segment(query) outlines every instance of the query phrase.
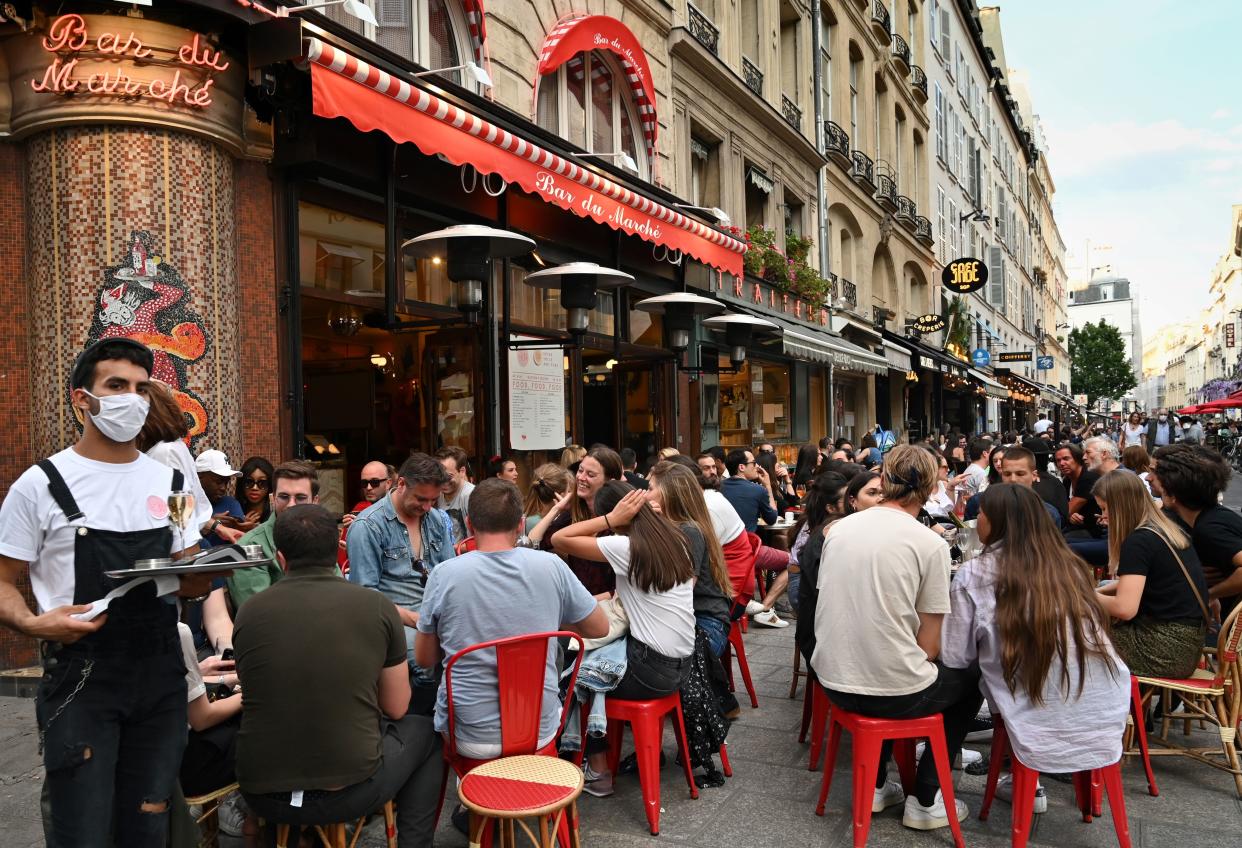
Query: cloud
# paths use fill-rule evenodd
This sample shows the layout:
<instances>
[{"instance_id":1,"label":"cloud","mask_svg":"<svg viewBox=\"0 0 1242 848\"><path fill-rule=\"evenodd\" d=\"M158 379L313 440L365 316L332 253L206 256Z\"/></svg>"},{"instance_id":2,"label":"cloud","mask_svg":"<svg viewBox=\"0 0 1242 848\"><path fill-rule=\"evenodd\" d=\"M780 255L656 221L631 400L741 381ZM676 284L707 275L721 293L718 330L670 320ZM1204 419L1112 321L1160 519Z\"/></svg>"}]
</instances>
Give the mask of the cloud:
<instances>
[{"instance_id":1,"label":"cloud","mask_svg":"<svg viewBox=\"0 0 1242 848\"><path fill-rule=\"evenodd\" d=\"M1221 120L1230 117L1232 113L1227 107L1220 107L1211 114L1211 118L1214 120Z\"/></svg>"},{"instance_id":2,"label":"cloud","mask_svg":"<svg viewBox=\"0 0 1242 848\"><path fill-rule=\"evenodd\" d=\"M1096 173L1104 169L1133 166L1146 159L1176 158L1179 163L1188 164L1199 158L1242 160L1242 135L1235 127L1228 131L1189 127L1174 119L1148 123L1125 120L1074 127L1050 125L1046 127L1054 177L1073 176Z\"/></svg>"}]
</instances>

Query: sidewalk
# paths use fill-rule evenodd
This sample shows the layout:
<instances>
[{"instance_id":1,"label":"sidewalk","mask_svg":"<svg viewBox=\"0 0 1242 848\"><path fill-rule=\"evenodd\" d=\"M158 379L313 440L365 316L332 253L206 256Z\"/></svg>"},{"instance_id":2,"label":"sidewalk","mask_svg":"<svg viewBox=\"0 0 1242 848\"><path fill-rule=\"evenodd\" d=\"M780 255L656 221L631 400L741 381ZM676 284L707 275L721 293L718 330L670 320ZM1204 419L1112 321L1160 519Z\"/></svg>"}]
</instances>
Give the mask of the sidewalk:
<instances>
[{"instance_id":1,"label":"sidewalk","mask_svg":"<svg viewBox=\"0 0 1242 848\"><path fill-rule=\"evenodd\" d=\"M792 667L793 626L782 630L752 627L745 641L760 704L759 710L744 704L742 718L732 726L728 746L735 776L721 788L701 790L698 801L690 801L683 777L673 764L672 731L666 731L664 747L668 762L662 774L661 836L648 835L637 776L619 778L616 795L607 799L581 797L582 843L593 848L622 848L673 843L698 848L757 848L780 844L832 848L851 845L851 797L848 746L844 744L824 818L813 815L822 772L806 771L808 746L797 743L802 687L796 700L787 699ZM1180 758L1158 757L1154 764L1161 796L1148 797L1141 767L1128 763L1123 777L1134 848L1222 846L1242 844L1242 808L1230 775ZM42 777L36 750L32 700L0 698L0 822L4 822L4 848L26 848L43 844L37 805ZM1089 825L1082 823L1073 806L1071 786L1045 778L1050 811L1035 818L1030 845L1035 848L1111 848L1117 844L1109 812ZM1002 848L1009 845L1010 806L998 800L987 823L976 819L985 779L956 772L958 796L970 806L971 816L962 824L966 844L972 848ZM921 833L901 827L899 807L874 816L868 846L951 846L949 831ZM468 841L452 829L445 814L436 845L445 848L462 848ZM359 844L368 848L383 845L382 828L372 825ZM223 848L240 845L239 841L221 839ZM968 746L986 752L986 743Z\"/></svg>"}]
</instances>

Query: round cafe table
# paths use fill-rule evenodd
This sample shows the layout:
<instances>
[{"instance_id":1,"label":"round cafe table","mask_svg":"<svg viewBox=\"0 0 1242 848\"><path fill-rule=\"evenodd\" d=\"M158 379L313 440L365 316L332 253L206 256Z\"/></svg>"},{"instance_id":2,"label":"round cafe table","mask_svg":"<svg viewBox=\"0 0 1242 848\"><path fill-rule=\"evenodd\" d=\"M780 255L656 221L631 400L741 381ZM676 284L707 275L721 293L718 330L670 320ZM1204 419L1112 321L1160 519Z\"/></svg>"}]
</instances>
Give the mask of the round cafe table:
<instances>
[{"instance_id":1,"label":"round cafe table","mask_svg":"<svg viewBox=\"0 0 1242 848\"><path fill-rule=\"evenodd\" d=\"M567 814L569 848L580 848L576 802L584 784L583 772L572 763L555 757L532 755L501 757L477 766L463 777L458 789L461 801L470 812L470 845L475 846L492 819L498 820L501 846L507 848L515 846L515 821L535 844L543 848L551 848ZM538 836L523 820L538 818Z\"/></svg>"}]
</instances>

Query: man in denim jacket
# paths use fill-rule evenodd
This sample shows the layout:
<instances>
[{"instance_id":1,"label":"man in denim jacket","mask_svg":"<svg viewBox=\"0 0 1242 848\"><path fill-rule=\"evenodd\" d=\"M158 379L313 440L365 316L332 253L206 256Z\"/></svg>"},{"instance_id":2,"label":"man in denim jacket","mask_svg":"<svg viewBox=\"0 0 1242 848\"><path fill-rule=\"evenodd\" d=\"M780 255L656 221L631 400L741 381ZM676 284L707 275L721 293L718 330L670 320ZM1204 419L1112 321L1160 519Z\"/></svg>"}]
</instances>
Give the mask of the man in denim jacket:
<instances>
[{"instance_id":1,"label":"man in denim jacket","mask_svg":"<svg viewBox=\"0 0 1242 848\"><path fill-rule=\"evenodd\" d=\"M414 666L413 645L424 591L429 573L436 565L455 556L451 519L445 512L434 507L448 476L440 462L424 453L415 453L406 460L399 470L397 483L388 494L363 511L352 523L347 539L350 582L378 590L394 603L405 629L408 657L414 670L416 684L432 684L435 679L430 671Z\"/></svg>"}]
</instances>

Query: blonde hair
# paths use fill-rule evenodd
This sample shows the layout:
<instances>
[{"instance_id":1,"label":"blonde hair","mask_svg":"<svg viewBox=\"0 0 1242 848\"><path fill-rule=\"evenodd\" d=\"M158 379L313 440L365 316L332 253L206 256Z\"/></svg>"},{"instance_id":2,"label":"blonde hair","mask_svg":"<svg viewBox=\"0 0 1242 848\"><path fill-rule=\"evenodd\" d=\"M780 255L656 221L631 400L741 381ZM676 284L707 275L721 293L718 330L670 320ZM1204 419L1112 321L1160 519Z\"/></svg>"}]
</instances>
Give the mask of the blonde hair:
<instances>
[{"instance_id":1,"label":"blonde hair","mask_svg":"<svg viewBox=\"0 0 1242 848\"><path fill-rule=\"evenodd\" d=\"M587 450L580 445L572 444L563 449L559 462L559 465L563 468L567 468L574 463L579 462L586 456Z\"/></svg>"},{"instance_id":2,"label":"blonde hair","mask_svg":"<svg viewBox=\"0 0 1242 848\"><path fill-rule=\"evenodd\" d=\"M1137 474L1119 469L1106 474L1095 483L1091 496L1107 505L1109 532L1108 536L1109 572L1115 574L1119 563L1121 547L1126 538L1138 529L1145 528L1157 533L1176 549L1186 549L1190 544L1189 536L1158 508Z\"/></svg>"},{"instance_id":3,"label":"blonde hair","mask_svg":"<svg viewBox=\"0 0 1242 848\"><path fill-rule=\"evenodd\" d=\"M916 445L903 444L892 448L885 456L881 474L882 495L884 500L902 504L917 503L921 505L926 502L937 485L939 469L937 459L928 451Z\"/></svg>"},{"instance_id":4,"label":"blonde hair","mask_svg":"<svg viewBox=\"0 0 1242 848\"><path fill-rule=\"evenodd\" d=\"M558 497L564 494L572 484L572 477L566 469L556 463L545 463L535 470L524 504L524 514L528 516L542 515L554 504Z\"/></svg>"}]
</instances>

